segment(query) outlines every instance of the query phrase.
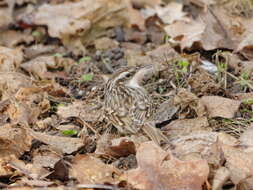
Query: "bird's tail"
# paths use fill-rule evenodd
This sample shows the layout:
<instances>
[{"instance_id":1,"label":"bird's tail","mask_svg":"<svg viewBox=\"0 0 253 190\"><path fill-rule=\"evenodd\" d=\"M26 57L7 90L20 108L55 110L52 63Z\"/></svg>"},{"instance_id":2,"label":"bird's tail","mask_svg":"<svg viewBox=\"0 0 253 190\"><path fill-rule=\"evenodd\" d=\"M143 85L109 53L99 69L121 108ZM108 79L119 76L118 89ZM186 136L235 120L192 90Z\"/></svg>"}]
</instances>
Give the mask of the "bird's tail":
<instances>
[{"instance_id":1,"label":"bird's tail","mask_svg":"<svg viewBox=\"0 0 253 190\"><path fill-rule=\"evenodd\" d=\"M142 128L144 132L148 135L150 139L159 145L162 143L160 142L166 142L164 143L168 142L168 138L164 135L160 129L156 128L153 124L149 123L145 123L147 124L144 124L143 128Z\"/></svg>"}]
</instances>

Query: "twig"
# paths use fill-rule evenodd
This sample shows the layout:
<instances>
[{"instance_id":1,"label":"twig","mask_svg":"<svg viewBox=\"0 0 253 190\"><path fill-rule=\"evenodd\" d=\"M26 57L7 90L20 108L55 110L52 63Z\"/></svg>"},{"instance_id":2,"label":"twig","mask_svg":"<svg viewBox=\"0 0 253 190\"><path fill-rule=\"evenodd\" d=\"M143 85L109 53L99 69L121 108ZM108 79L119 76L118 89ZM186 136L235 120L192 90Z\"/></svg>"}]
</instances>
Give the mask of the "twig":
<instances>
[{"instance_id":1,"label":"twig","mask_svg":"<svg viewBox=\"0 0 253 190\"><path fill-rule=\"evenodd\" d=\"M95 184L81 184L77 185L77 188L88 188L86 189L90 188L97 189L101 189L116 190L120 190L118 188L111 186L107 185Z\"/></svg>"}]
</instances>

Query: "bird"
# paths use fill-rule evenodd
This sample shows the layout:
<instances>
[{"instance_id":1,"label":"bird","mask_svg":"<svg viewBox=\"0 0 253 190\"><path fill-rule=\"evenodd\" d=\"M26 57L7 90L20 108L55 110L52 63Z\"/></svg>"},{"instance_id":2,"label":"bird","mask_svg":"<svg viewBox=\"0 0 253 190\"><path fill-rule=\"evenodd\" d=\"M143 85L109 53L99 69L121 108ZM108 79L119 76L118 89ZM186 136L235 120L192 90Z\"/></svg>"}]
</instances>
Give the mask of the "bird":
<instances>
[{"instance_id":1,"label":"bird","mask_svg":"<svg viewBox=\"0 0 253 190\"><path fill-rule=\"evenodd\" d=\"M135 134L142 130L153 141L158 144L167 141L167 137L163 134L161 130L155 127L155 123L152 119L154 115L154 105L151 98L145 88L141 85L142 81L146 75L154 74L154 66L150 66L145 66L139 69L135 67L127 67L115 72L111 77L106 79L104 90L104 107L103 111L105 119L116 127L121 134Z\"/></svg>"}]
</instances>

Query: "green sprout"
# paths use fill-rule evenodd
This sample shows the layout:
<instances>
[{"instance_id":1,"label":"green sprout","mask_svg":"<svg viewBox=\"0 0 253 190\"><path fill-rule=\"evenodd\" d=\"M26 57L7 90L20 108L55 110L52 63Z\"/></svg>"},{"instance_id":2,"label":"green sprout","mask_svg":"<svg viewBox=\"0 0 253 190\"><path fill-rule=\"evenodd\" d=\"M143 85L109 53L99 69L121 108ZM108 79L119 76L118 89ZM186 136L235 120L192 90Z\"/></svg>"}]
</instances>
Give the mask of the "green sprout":
<instances>
[{"instance_id":1,"label":"green sprout","mask_svg":"<svg viewBox=\"0 0 253 190\"><path fill-rule=\"evenodd\" d=\"M61 133L66 136L72 136L77 135L77 131L73 129L70 129L66 130L62 130Z\"/></svg>"},{"instance_id":2,"label":"green sprout","mask_svg":"<svg viewBox=\"0 0 253 190\"><path fill-rule=\"evenodd\" d=\"M83 57L78 60L78 64L87 62L91 60L91 57L89 56L85 56Z\"/></svg>"},{"instance_id":3,"label":"green sprout","mask_svg":"<svg viewBox=\"0 0 253 190\"><path fill-rule=\"evenodd\" d=\"M83 80L81 81L91 81L93 78L93 74L89 73L90 74L86 74L82 75L81 79Z\"/></svg>"}]
</instances>

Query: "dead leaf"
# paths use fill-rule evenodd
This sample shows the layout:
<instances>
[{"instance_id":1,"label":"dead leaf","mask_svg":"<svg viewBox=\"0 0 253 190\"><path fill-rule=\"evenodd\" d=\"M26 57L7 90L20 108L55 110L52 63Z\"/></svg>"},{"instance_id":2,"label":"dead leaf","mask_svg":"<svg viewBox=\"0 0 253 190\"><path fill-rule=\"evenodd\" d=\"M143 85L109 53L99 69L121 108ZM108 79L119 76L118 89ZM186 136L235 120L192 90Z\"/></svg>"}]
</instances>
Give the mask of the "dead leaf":
<instances>
[{"instance_id":1,"label":"dead leaf","mask_svg":"<svg viewBox=\"0 0 253 190\"><path fill-rule=\"evenodd\" d=\"M37 132L30 130L30 135L34 138L44 143L49 145L52 149L61 153L70 154L76 151L83 146L84 146L84 144L82 140L78 138L64 137L48 135L43 133Z\"/></svg>"},{"instance_id":2,"label":"dead leaf","mask_svg":"<svg viewBox=\"0 0 253 190\"><path fill-rule=\"evenodd\" d=\"M109 38L105 37L101 38L100 38L94 41L95 47L98 50L105 50L117 48L119 44L118 42Z\"/></svg>"},{"instance_id":3,"label":"dead leaf","mask_svg":"<svg viewBox=\"0 0 253 190\"><path fill-rule=\"evenodd\" d=\"M241 134L240 139L240 144L245 145L252 149L253 150L252 148L253 144L253 124L251 124L251 126Z\"/></svg>"},{"instance_id":4,"label":"dead leaf","mask_svg":"<svg viewBox=\"0 0 253 190\"><path fill-rule=\"evenodd\" d=\"M60 106L58 109L57 113L60 117L64 118L75 117L80 117L85 121L98 121L101 116L102 112L101 114L100 111L96 109L91 109L93 108L85 103L86 102L80 101L76 101L71 104L66 106Z\"/></svg>"},{"instance_id":5,"label":"dead leaf","mask_svg":"<svg viewBox=\"0 0 253 190\"><path fill-rule=\"evenodd\" d=\"M21 68L25 69L28 72L37 78L44 79L55 77L55 73L53 76L52 72L49 72L50 69L52 69L56 70L62 68L67 72L69 67L71 66L75 63L72 59L68 58L61 57L55 56L40 56L30 61L26 62L21 65Z\"/></svg>"},{"instance_id":6,"label":"dead leaf","mask_svg":"<svg viewBox=\"0 0 253 190\"><path fill-rule=\"evenodd\" d=\"M60 47L56 45L48 45L40 44L36 44L25 48L24 50L24 54L27 59L29 60L34 59L34 58L44 54L50 54L52 55L57 53L62 54L64 53L64 47Z\"/></svg>"},{"instance_id":7,"label":"dead leaf","mask_svg":"<svg viewBox=\"0 0 253 190\"><path fill-rule=\"evenodd\" d=\"M33 86L32 83L31 79L25 75L22 74L17 72L0 72L0 88L2 92L2 100L8 99L14 95L12 94L16 94L17 91L22 87L29 87Z\"/></svg>"},{"instance_id":8,"label":"dead leaf","mask_svg":"<svg viewBox=\"0 0 253 190\"><path fill-rule=\"evenodd\" d=\"M152 7L154 7L159 5L163 2L160 0L131 0L132 3L134 7L141 8L143 8L147 6Z\"/></svg>"},{"instance_id":9,"label":"dead leaf","mask_svg":"<svg viewBox=\"0 0 253 190\"><path fill-rule=\"evenodd\" d=\"M165 133L172 137L178 136L187 135L194 132L206 131L210 131L209 125L208 121L206 117L197 117L199 118L189 119L180 119L172 121L172 122L161 129L167 132Z\"/></svg>"},{"instance_id":10,"label":"dead leaf","mask_svg":"<svg viewBox=\"0 0 253 190\"><path fill-rule=\"evenodd\" d=\"M0 8L0 28L5 28L10 24L11 24L13 20L12 21L12 17L11 12L9 8Z\"/></svg>"},{"instance_id":11,"label":"dead leaf","mask_svg":"<svg viewBox=\"0 0 253 190\"><path fill-rule=\"evenodd\" d=\"M240 101L230 99L217 96L204 96L200 99L200 103L204 105L207 110L209 118L210 117L218 117L229 118L233 118L235 114L238 110L241 103L240 102Z\"/></svg>"},{"instance_id":12,"label":"dead leaf","mask_svg":"<svg viewBox=\"0 0 253 190\"><path fill-rule=\"evenodd\" d=\"M218 190L222 189L222 187L229 178L230 177L230 173L228 169L225 167L221 167L217 170L216 171L214 175L214 178L212 184L212 190Z\"/></svg>"},{"instance_id":13,"label":"dead leaf","mask_svg":"<svg viewBox=\"0 0 253 190\"><path fill-rule=\"evenodd\" d=\"M161 7L157 6L155 9L158 16L163 22L163 23L167 24L171 24L176 21L183 20L188 21L186 20L190 20L186 17L186 13L184 12L183 11L183 4L178 2L169 2L165 7Z\"/></svg>"},{"instance_id":14,"label":"dead leaf","mask_svg":"<svg viewBox=\"0 0 253 190\"><path fill-rule=\"evenodd\" d=\"M82 44L83 42L86 46L90 42L98 37L103 32L110 27L118 26L124 24L129 24L128 19L126 15L129 9L129 4L127 0L122 1L112 0L108 1L94 0L83 0L78 2L69 2L57 5L53 5L45 4L39 7L35 14L33 18L33 22L38 25L47 25L48 27L50 36L59 38L67 48L71 47L70 50L75 51L79 49L80 51L85 52L85 50ZM71 12L69 11L71 8Z\"/></svg>"},{"instance_id":15,"label":"dead leaf","mask_svg":"<svg viewBox=\"0 0 253 190\"><path fill-rule=\"evenodd\" d=\"M155 65L158 69L158 70L162 68L162 65L168 61L169 60L171 60L179 56L177 52L172 48L170 44L164 44L151 51L148 51L145 56L138 54L140 55L136 55L136 52L128 51L127 55L126 55L128 62L129 65L132 66L148 65L151 64Z\"/></svg>"},{"instance_id":16,"label":"dead leaf","mask_svg":"<svg viewBox=\"0 0 253 190\"><path fill-rule=\"evenodd\" d=\"M23 52L18 49L11 49L4 47L0 46L0 72L14 72L18 68L21 63L23 59Z\"/></svg>"},{"instance_id":17,"label":"dead leaf","mask_svg":"<svg viewBox=\"0 0 253 190\"><path fill-rule=\"evenodd\" d=\"M112 184L118 179L117 175L121 174L118 170L111 165L105 164L98 159L90 155L78 155L74 158L72 166L70 170L70 176L74 177L75 179L76 177L79 182L79 183L88 184L95 184L112 183Z\"/></svg>"},{"instance_id":18,"label":"dead leaf","mask_svg":"<svg viewBox=\"0 0 253 190\"><path fill-rule=\"evenodd\" d=\"M170 100L165 101L160 105L155 114L154 119L156 123L162 123L162 122L170 120L176 113L179 109L179 106L174 105L174 103L173 99L168 99Z\"/></svg>"},{"instance_id":19,"label":"dead leaf","mask_svg":"<svg viewBox=\"0 0 253 190\"><path fill-rule=\"evenodd\" d=\"M25 151L29 151L31 147L32 139L32 138L26 130L20 126L16 126L8 124L7 124L0 127L0 142L1 140L0 147L1 157L7 156L14 155L17 157L21 156Z\"/></svg>"},{"instance_id":20,"label":"dead leaf","mask_svg":"<svg viewBox=\"0 0 253 190\"><path fill-rule=\"evenodd\" d=\"M230 172L230 178L233 182L234 184L238 184L244 180L249 179L249 181L252 176L253 168L253 154L252 152L248 153L246 152L241 148L237 147L237 148L232 146L226 145L222 145L222 150L224 154L224 156L226 160L226 165L225 163L226 169L227 167Z\"/></svg>"},{"instance_id":21,"label":"dead leaf","mask_svg":"<svg viewBox=\"0 0 253 190\"><path fill-rule=\"evenodd\" d=\"M7 47L12 48L18 45L19 44L23 43L28 44L35 40L34 39L32 35L22 32L12 30L9 30L1 32L0 37L0 45L6 46Z\"/></svg>"},{"instance_id":22,"label":"dead leaf","mask_svg":"<svg viewBox=\"0 0 253 190\"><path fill-rule=\"evenodd\" d=\"M209 171L209 167L206 161L201 159L197 160L187 161L183 161L179 160L172 155L170 151L165 151L152 142L147 142L142 144L137 150L137 154L138 168L129 171L125 173L126 178L129 183L135 188L142 190L147 189L153 190L162 189L170 189L179 190L183 189L196 190L201 190L204 183L208 176Z\"/></svg>"}]
</instances>

